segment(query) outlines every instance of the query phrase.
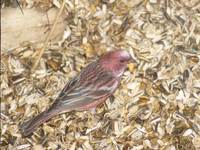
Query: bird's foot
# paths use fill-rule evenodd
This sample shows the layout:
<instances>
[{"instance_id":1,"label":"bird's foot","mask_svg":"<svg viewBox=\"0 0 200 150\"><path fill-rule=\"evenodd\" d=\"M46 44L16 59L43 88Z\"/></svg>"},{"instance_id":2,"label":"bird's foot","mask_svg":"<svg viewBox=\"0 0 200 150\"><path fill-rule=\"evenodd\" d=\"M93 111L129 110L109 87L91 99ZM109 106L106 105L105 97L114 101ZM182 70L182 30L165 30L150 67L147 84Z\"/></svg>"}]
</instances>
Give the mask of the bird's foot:
<instances>
[{"instance_id":1,"label":"bird's foot","mask_svg":"<svg viewBox=\"0 0 200 150\"><path fill-rule=\"evenodd\" d=\"M91 114L94 114L92 115L96 114L96 108L91 108L90 110Z\"/></svg>"}]
</instances>

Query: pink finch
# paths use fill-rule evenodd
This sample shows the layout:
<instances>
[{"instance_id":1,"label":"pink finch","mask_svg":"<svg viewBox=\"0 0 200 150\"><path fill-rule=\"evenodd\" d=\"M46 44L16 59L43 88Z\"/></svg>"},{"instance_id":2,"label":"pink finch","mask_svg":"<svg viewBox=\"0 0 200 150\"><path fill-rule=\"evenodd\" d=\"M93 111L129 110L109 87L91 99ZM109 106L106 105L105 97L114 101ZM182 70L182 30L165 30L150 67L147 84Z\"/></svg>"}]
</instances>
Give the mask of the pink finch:
<instances>
[{"instance_id":1,"label":"pink finch","mask_svg":"<svg viewBox=\"0 0 200 150\"><path fill-rule=\"evenodd\" d=\"M50 108L33 118L26 122L22 124L20 129L23 136L25 137L29 135L40 125L49 119L56 115L60 114L74 110L78 111L91 109L102 103L109 97L112 95L119 85L121 77L126 68L127 64L132 58L127 51L120 50L116 50L107 53L100 58L96 61L91 63L84 68L80 73L80 74L75 77L67 83Z\"/></svg>"}]
</instances>

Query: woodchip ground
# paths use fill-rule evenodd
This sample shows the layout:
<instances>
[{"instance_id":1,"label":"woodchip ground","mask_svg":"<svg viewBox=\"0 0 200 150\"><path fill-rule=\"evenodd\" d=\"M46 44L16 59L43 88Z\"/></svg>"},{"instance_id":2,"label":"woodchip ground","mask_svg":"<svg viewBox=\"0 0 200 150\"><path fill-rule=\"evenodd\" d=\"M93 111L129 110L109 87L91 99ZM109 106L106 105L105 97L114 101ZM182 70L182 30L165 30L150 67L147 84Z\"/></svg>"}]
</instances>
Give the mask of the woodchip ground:
<instances>
[{"instance_id":1,"label":"woodchip ground","mask_svg":"<svg viewBox=\"0 0 200 150\"><path fill-rule=\"evenodd\" d=\"M196 150L200 149L200 32L200 2L197 0L185 0L181 1L171 0L137 0L133 1L125 0L99 0L95 1L89 0L73 0L66 2L63 13L67 15L67 23L65 32L63 34L63 39L56 43L51 42L47 47L37 68L33 73L30 72L34 62L37 58L38 52L42 45L29 42L12 51L1 54L1 68L0 72L1 78L1 138L0 142L2 149L54 149L87 150L141 150L145 149L166 150ZM139 64L139 66L129 65L127 70L124 74L120 87L110 99L104 104L98 107L95 114L89 111L81 112L73 112L60 115L47 122L36 131L32 137L28 138L22 138L18 126L24 121L45 110L53 101L69 79L76 75L84 66L95 59L100 55L114 48L121 48L129 51ZM51 7L60 7L60 1L48 1L22 0L23 7L37 7L41 9L45 9Z\"/></svg>"}]
</instances>

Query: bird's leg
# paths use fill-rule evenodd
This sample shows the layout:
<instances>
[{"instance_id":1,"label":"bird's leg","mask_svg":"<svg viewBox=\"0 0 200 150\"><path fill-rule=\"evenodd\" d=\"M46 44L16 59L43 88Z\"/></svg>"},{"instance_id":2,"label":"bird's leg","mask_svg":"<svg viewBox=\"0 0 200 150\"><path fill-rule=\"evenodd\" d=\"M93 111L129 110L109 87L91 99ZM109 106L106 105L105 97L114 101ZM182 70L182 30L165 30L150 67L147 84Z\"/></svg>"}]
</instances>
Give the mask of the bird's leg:
<instances>
[{"instance_id":1,"label":"bird's leg","mask_svg":"<svg viewBox=\"0 0 200 150\"><path fill-rule=\"evenodd\" d=\"M91 114L93 114L93 116L96 112L96 107L90 109Z\"/></svg>"}]
</instances>

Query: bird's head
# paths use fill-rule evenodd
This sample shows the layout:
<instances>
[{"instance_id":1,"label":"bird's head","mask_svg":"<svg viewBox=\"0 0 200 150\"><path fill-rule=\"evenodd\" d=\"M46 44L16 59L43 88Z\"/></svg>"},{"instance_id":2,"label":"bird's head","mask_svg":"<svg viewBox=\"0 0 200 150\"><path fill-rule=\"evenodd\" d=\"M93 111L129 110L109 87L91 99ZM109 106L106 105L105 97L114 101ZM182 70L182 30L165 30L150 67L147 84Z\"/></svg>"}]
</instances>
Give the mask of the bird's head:
<instances>
[{"instance_id":1,"label":"bird's head","mask_svg":"<svg viewBox=\"0 0 200 150\"><path fill-rule=\"evenodd\" d=\"M105 54L101 57L100 61L104 68L110 71L115 75L117 76L121 76L126 68L128 63L132 60L133 60L133 59L129 53L127 51L123 50L113 50L115 51L111 51Z\"/></svg>"}]
</instances>

